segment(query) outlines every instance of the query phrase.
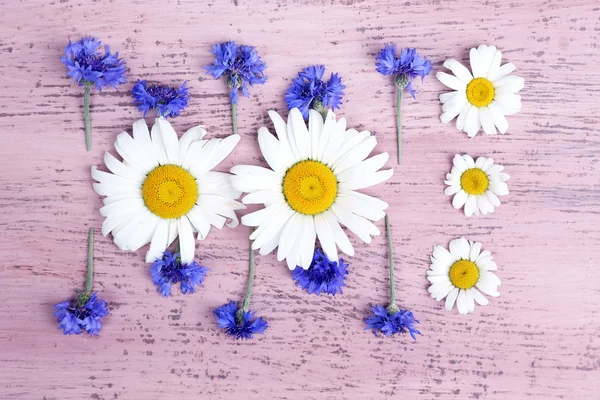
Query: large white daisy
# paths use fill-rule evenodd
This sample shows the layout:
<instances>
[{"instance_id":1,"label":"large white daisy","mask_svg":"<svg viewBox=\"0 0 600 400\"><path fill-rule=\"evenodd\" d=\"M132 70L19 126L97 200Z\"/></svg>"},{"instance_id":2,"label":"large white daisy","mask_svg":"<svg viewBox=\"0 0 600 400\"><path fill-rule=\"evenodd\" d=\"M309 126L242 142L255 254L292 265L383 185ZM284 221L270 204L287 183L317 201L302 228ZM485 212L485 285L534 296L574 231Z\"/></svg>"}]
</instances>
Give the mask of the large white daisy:
<instances>
[{"instance_id":1,"label":"large white daisy","mask_svg":"<svg viewBox=\"0 0 600 400\"><path fill-rule=\"evenodd\" d=\"M150 133L144 120L140 119L133 124L133 138L124 131L118 135L115 144L116 151L123 158L122 163L107 151L104 158L106 166L112 173L102 172L92 166L92 176L97 182L93 186L98 195L106 196L100 212L105 218L101 230L104 236L111 232L119 249L135 251L151 241L145 262L152 262L161 257L164 250L178 237L182 262L189 263L194 260L195 244L193 233L198 232L198 240L206 238L212 226L221 229L229 218L228 226L233 227L239 225L235 210L245 208L244 204L234 201L242 194L231 186L229 173L211 171L234 149L240 139L240 135L232 135L222 139L203 140L207 132L200 126L192 127L179 139L171 124L165 118L157 118Z\"/></svg>"},{"instance_id":2,"label":"large white daisy","mask_svg":"<svg viewBox=\"0 0 600 400\"><path fill-rule=\"evenodd\" d=\"M452 204L455 209L459 209L464 206L464 212L467 217L474 215L493 213L494 207L498 207L500 204L499 196L507 195L509 192L507 184L505 182L511 177L507 174L502 172L504 167L494 163L493 158L479 157L475 162L471 156L467 155L462 156L457 154L454 158L451 172L447 174L445 183L449 186L445 189L445 195L454 195Z\"/></svg>"},{"instance_id":3,"label":"large white daisy","mask_svg":"<svg viewBox=\"0 0 600 400\"><path fill-rule=\"evenodd\" d=\"M457 307L460 314L466 314L474 311L476 302L480 305L487 305L488 301L482 293L494 297L500 296L497 289L501 284L500 280L492 271L497 270L497 266L488 250L481 251L482 243L469 241L463 237L451 241L449 246L450 251L439 245L435 246L431 258L431 266L427 273L427 277L431 284L428 290L432 297L439 301L446 297L445 306L449 312L456 302Z\"/></svg>"},{"instance_id":4,"label":"large white daisy","mask_svg":"<svg viewBox=\"0 0 600 400\"><path fill-rule=\"evenodd\" d=\"M264 255L278 248L277 257L279 261L286 259L289 268L293 270L297 266L308 269L313 258L315 243L317 236L328 259L338 260L337 247L346 254L352 256L355 251L341 227L340 222L366 243L370 243L371 237L381 233L372 222L384 218L388 204L378 199L361 193L356 190L382 183L393 175L393 169L380 170L388 160L388 153L382 153L366 159L378 142L368 131L347 130L344 117L337 122L334 113L329 112L325 121L317 111L309 110L308 128L300 111L294 108L289 113L287 123L274 111L269 112L277 134L277 138L264 127L258 130L258 142L262 153L271 169L258 166L240 165L231 169L233 187L248 194L241 200L246 204L264 204L265 208L242 217L242 224L258 228L249 237L254 240L252 247Z\"/></svg>"},{"instance_id":5,"label":"large white daisy","mask_svg":"<svg viewBox=\"0 0 600 400\"><path fill-rule=\"evenodd\" d=\"M452 71L454 75L439 71L436 76L443 84L454 91L440 95L440 100L443 104L443 112L440 118L443 123L448 123L457 116L456 127L470 137L474 137L482 126L485 134L496 135L496 129L502 134L506 133L509 126L505 116L514 114L521 111L521 97L515 94L524 87L524 79L517 76L508 76L516 68L511 62L501 66L501 52L494 46L480 45L479 47L470 49L470 64L472 73L459 62L453 59L446 60L443 65Z\"/></svg>"}]
</instances>

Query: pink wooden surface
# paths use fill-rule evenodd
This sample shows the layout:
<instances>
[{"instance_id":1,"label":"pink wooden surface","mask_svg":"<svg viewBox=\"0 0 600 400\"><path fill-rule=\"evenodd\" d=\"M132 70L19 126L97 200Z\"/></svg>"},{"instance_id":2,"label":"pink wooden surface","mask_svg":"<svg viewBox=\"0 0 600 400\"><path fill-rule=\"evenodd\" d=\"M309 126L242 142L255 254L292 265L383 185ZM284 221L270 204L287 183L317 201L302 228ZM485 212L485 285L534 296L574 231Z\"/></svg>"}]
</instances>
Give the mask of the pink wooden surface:
<instances>
[{"instance_id":1,"label":"pink wooden surface","mask_svg":"<svg viewBox=\"0 0 600 400\"><path fill-rule=\"evenodd\" d=\"M598 270L600 217L598 116L600 8L593 0L477 1L302 0L58 1L0 1L0 157L2 169L0 176L0 399L434 399L598 399L600 387L599 286ZM407 337L377 338L362 329L370 304L387 303L386 237L380 236L369 246L352 238L356 252L343 296L309 296L293 285L286 267L271 255L257 258L257 276L252 308L271 322L266 336L247 342L236 342L218 331L210 311L227 300L242 298L247 273L247 227L217 231L197 247L197 259L211 270L203 288L196 295L160 298L148 277L144 248L136 253L120 252L108 237L96 240L96 285L112 309L99 338L67 337L58 332L50 307L84 285L87 228L101 226L100 199L91 188L90 166L99 165L120 131L129 129L138 115L128 93L136 78L189 82L194 96L186 113L172 122L179 133L198 123L207 124L210 137L230 134L228 99L223 82L207 78L201 68L211 61L210 44L229 39L257 46L268 65L269 82L239 104L241 144L219 169L227 170L236 163L263 164L255 138L269 108L284 111L283 92L298 69L318 62L342 74L348 89L341 112L353 127L373 130L380 140L376 151L390 151L390 166L395 166L394 86L374 71L373 57L385 41L416 47L433 60L435 73L447 57L467 61L468 49L482 43L496 44L525 80L523 112L510 118L510 135L492 137L479 135L471 141L452 126L439 123L441 84L431 76L419 87L418 101L404 99L405 161L391 180L370 191L390 203L400 302L419 317L423 334L415 344ZM467 317L447 312L428 295L426 273L431 248L462 235L482 242L498 260L501 296ZM76 39L82 34L95 34L126 58L130 72L127 85L92 97L93 152L86 153L82 128L82 90L69 84L59 58L68 37ZM452 208L442 183L455 152L492 156L511 173L510 193L493 215L469 219Z\"/></svg>"}]
</instances>

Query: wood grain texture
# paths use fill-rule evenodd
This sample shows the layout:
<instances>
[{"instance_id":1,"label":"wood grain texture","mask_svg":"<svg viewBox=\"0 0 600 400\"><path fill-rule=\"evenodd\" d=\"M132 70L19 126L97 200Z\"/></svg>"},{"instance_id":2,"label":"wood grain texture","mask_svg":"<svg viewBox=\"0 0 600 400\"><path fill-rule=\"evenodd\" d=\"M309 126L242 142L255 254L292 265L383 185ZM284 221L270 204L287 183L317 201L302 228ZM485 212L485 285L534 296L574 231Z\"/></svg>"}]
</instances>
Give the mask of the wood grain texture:
<instances>
[{"instance_id":1,"label":"wood grain texture","mask_svg":"<svg viewBox=\"0 0 600 400\"><path fill-rule=\"evenodd\" d=\"M150 1L4 0L0 2L0 166L0 282L0 398L5 399L407 399L598 399L600 390L599 283L597 263L600 256L599 124L600 6L593 0L468 1L422 0L156 0ZM439 123L441 84L432 76L418 86L418 100L404 99L404 163L389 182L368 191L390 203L399 302L419 316L423 336L413 343L408 337L377 338L362 329L371 304L386 303L388 283L385 236L379 236L369 246L351 238L356 250L343 296L308 296L292 283L287 268L272 255L257 258L257 273L252 308L271 322L266 336L247 342L233 341L217 330L211 309L243 295L247 269L247 228L213 230L208 240L197 244L197 259L211 270L203 288L194 295L162 299L153 287L143 260L145 248L136 253L120 252L108 237L96 239L96 287L112 308L99 338L61 336L50 308L84 284L88 228L101 226L100 200L91 187L90 166L102 164L102 156L139 115L128 93L137 78L176 83L187 79L194 94L187 112L172 122L179 133L198 123L206 124L211 138L230 134L228 97L224 83L207 78L202 67L211 61L210 44L229 39L257 46L268 65L269 83L251 90L252 98L239 101L241 143L219 169L226 170L237 163L263 164L256 141L257 128L268 123L266 109L284 111L283 92L298 69L319 62L342 75L348 87L341 112L351 126L371 130L380 139L376 151L390 151L390 166L395 166L394 86L374 71L374 56L386 41L416 47L433 61L435 73L447 57L467 61L469 48L483 43L496 44L525 80L522 113L510 117L510 134L494 137L481 134L471 140L452 126ZM462 235L480 242L496 256L501 296L467 317L447 312L427 294L426 272L432 247ZM95 34L126 58L130 72L127 85L92 96L93 152L85 152L82 113L82 89L70 84L58 59L68 38L77 39L83 34ZM494 214L470 219L452 208L442 182L456 152L491 156L511 174L510 191Z\"/></svg>"}]
</instances>

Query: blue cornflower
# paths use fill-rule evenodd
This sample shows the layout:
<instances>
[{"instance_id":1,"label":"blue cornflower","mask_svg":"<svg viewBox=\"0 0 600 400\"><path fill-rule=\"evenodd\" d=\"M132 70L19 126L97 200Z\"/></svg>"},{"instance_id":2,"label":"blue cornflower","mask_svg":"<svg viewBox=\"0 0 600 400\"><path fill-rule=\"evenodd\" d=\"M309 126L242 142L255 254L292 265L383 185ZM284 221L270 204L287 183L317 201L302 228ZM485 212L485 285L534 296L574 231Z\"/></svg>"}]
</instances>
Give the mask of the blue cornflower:
<instances>
[{"instance_id":1,"label":"blue cornflower","mask_svg":"<svg viewBox=\"0 0 600 400\"><path fill-rule=\"evenodd\" d=\"M419 323L419 321L415 319L411 311L401 309L397 307L387 307L393 309L389 313L387 309L380 305L375 305L372 309L374 315L369 316L366 320L366 326L365 330L372 329L375 336L377 336L378 331L389 337L394 335L397 333L403 333L408 332L415 341L416 339L416 335L421 333L414 327L414 323Z\"/></svg>"},{"instance_id":2,"label":"blue cornflower","mask_svg":"<svg viewBox=\"0 0 600 400\"><path fill-rule=\"evenodd\" d=\"M97 292L91 295L84 293L77 299L71 299L57 304L52 308L57 311L54 314L57 318L59 325L58 329L62 329L65 335L80 334L84 330L91 336L98 335L102 326L100 319L109 314L106 302L97 298Z\"/></svg>"},{"instance_id":3,"label":"blue cornflower","mask_svg":"<svg viewBox=\"0 0 600 400\"><path fill-rule=\"evenodd\" d=\"M242 311L235 302L229 300L229 303L223 305L214 310L213 313L220 329L224 329L227 335L234 337L237 339L252 339L254 334L263 334L268 326L268 322L261 317L257 318L253 320L254 313L250 311Z\"/></svg>"},{"instance_id":4,"label":"blue cornflower","mask_svg":"<svg viewBox=\"0 0 600 400\"><path fill-rule=\"evenodd\" d=\"M99 50L101 43L99 39L89 36L75 42L69 41L68 45L64 48L65 56L60 58L67 68L67 76L78 82L80 86L87 85L94 85L99 90L107 86L111 86L115 87L125 82L125 71L126 73L125 61L119 58L118 53L111 54L108 44L105 47L105 53L101 54Z\"/></svg>"},{"instance_id":5,"label":"blue cornflower","mask_svg":"<svg viewBox=\"0 0 600 400\"><path fill-rule=\"evenodd\" d=\"M145 117L148 111L153 110L158 116L167 117L178 117L187 105L190 97L189 89L185 82L178 88L161 84L147 84L146 80L139 80L132 89L132 95L134 99L133 104L138 106Z\"/></svg>"},{"instance_id":6,"label":"blue cornflower","mask_svg":"<svg viewBox=\"0 0 600 400\"><path fill-rule=\"evenodd\" d=\"M342 286L345 286L345 277L348 273L347 268L350 265L345 263L343 259L336 261L330 261L326 255L318 248L314 254L310 267L306 271L298 265L292 272L292 278L296 281L296 285L301 287L309 293L318 295L322 292L333 295L337 293L342 293Z\"/></svg>"},{"instance_id":7,"label":"blue cornflower","mask_svg":"<svg viewBox=\"0 0 600 400\"><path fill-rule=\"evenodd\" d=\"M206 71L216 79L226 76L229 87L231 88L230 99L231 104L237 104L238 98L238 89L247 97L249 97L248 86L246 85L263 84L267 81L264 72L266 65L261 59L254 46L237 45L234 41L229 41L224 43L218 43L214 45L211 51L215 56L213 63L205 67Z\"/></svg>"},{"instance_id":8,"label":"blue cornflower","mask_svg":"<svg viewBox=\"0 0 600 400\"><path fill-rule=\"evenodd\" d=\"M118 53L111 54L108 44L105 47L105 52L103 55L99 50L101 42L96 38L89 36L73 43L69 40L68 44L64 49L65 55L59 59L64 63L67 69L67 76L78 82L79 86L84 86L84 114L86 141L87 152L92 148L91 138L90 109L90 99L91 89L94 85L100 92L104 87L111 86L115 87L125 82L125 74L126 70L125 61L119 58Z\"/></svg>"},{"instance_id":9,"label":"blue cornflower","mask_svg":"<svg viewBox=\"0 0 600 400\"><path fill-rule=\"evenodd\" d=\"M378 53L376 60L377 71L385 76L390 75L396 75L396 83L409 91L412 97L415 98L415 91L412 87L412 80L417 77L422 77L422 81L432 70L431 62L426 58L419 55L415 49L405 48L401 50L400 57L396 57L396 44L386 44L384 48Z\"/></svg>"},{"instance_id":10,"label":"blue cornflower","mask_svg":"<svg viewBox=\"0 0 600 400\"><path fill-rule=\"evenodd\" d=\"M179 253L173 254L165 250L162 259L158 259L151 265L150 270L153 283L157 286L160 293L165 297L171 296L171 284L175 284L180 283L180 287L183 294L194 293L195 287L202 284L208 270L207 268L201 266L195 262L188 264L182 264Z\"/></svg>"},{"instance_id":11,"label":"blue cornflower","mask_svg":"<svg viewBox=\"0 0 600 400\"><path fill-rule=\"evenodd\" d=\"M301 111L305 120L308 120L308 110L312 108L322 113L327 106L334 110L340 107L345 87L342 83L341 77L336 73L332 73L329 80L326 82L322 79L325 71L325 66L321 65L314 65L306 68L298 73L298 75L292 82L285 95L285 99L287 104L288 109L297 108Z\"/></svg>"}]
</instances>

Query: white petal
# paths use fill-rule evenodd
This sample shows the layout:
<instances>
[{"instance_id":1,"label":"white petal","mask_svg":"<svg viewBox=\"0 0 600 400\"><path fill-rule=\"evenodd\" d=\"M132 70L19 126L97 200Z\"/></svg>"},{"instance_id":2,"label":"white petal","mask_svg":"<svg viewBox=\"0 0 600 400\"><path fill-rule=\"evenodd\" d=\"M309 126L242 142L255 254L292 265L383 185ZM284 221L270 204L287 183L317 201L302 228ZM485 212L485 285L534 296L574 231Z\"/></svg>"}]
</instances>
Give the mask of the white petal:
<instances>
[{"instance_id":1,"label":"white petal","mask_svg":"<svg viewBox=\"0 0 600 400\"><path fill-rule=\"evenodd\" d=\"M354 251L353 247L348 238L342 229L337 220L334 214L330 211L327 211L321 214L327 221L333 233L336 244L342 252L350 256L354 256Z\"/></svg>"},{"instance_id":2,"label":"white petal","mask_svg":"<svg viewBox=\"0 0 600 400\"><path fill-rule=\"evenodd\" d=\"M334 128L331 130L327 131L328 139L324 149L322 153L321 162L329 165L338 158L339 149L343 145L344 141L344 135L346 128L347 123L345 118L342 118L336 122ZM326 133L325 128L323 133Z\"/></svg>"},{"instance_id":3,"label":"white petal","mask_svg":"<svg viewBox=\"0 0 600 400\"><path fill-rule=\"evenodd\" d=\"M361 162L366 159L366 158L376 146L377 142L376 138L374 136L370 136L349 152L344 156L336 161L335 164L332 164L334 174L337 175L348 169L357 165Z\"/></svg>"},{"instance_id":4,"label":"white petal","mask_svg":"<svg viewBox=\"0 0 600 400\"><path fill-rule=\"evenodd\" d=\"M144 119L139 119L133 123L133 137L137 147L143 152L145 160L149 164L144 166L147 168L156 168L159 164L159 160L151 140L150 135L147 124Z\"/></svg>"},{"instance_id":5,"label":"white petal","mask_svg":"<svg viewBox=\"0 0 600 400\"><path fill-rule=\"evenodd\" d=\"M231 172L236 175L230 178L233 188L239 191L249 193L261 190L265 190L282 191L282 177L273 171L263 167L246 165L240 165L232 167Z\"/></svg>"},{"instance_id":6,"label":"white petal","mask_svg":"<svg viewBox=\"0 0 600 400\"><path fill-rule=\"evenodd\" d=\"M482 244L481 242L471 242L470 250L468 259L473 262L475 262L479 256L481 250Z\"/></svg>"},{"instance_id":7,"label":"white petal","mask_svg":"<svg viewBox=\"0 0 600 400\"><path fill-rule=\"evenodd\" d=\"M453 59L447 59L443 64L444 67L450 69L456 77L462 81L467 85L473 78L471 72L463 65L459 62Z\"/></svg>"},{"instance_id":8,"label":"white petal","mask_svg":"<svg viewBox=\"0 0 600 400\"><path fill-rule=\"evenodd\" d=\"M150 263L154 262L157 258L161 258L163 253L168 246L169 226L169 220L161 219L158 224L152 238L150 247L146 255L146 262Z\"/></svg>"},{"instance_id":9,"label":"white petal","mask_svg":"<svg viewBox=\"0 0 600 400\"><path fill-rule=\"evenodd\" d=\"M497 94L495 98L496 102L500 108L500 112L504 115L512 115L517 113L521 111L522 107L521 100L521 96L514 94Z\"/></svg>"},{"instance_id":10,"label":"white petal","mask_svg":"<svg viewBox=\"0 0 600 400\"><path fill-rule=\"evenodd\" d=\"M524 78L516 76L507 76L497 80L493 83L495 90L496 94L512 94L517 92L524 88Z\"/></svg>"},{"instance_id":11,"label":"white petal","mask_svg":"<svg viewBox=\"0 0 600 400\"><path fill-rule=\"evenodd\" d=\"M263 156L271 168L275 171L283 173L294 163L294 160L288 146L285 146L270 133L265 127L261 127L258 132L258 142Z\"/></svg>"},{"instance_id":12,"label":"white petal","mask_svg":"<svg viewBox=\"0 0 600 400\"><path fill-rule=\"evenodd\" d=\"M448 123L453 119L458 116L468 102L465 95L461 94L456 96L451 100L445 103L443 107L443 112L440 117L441 123Z\"/></svg>"},{"instance_id":13,"label":"white petal","mask_svg":"<svg viewBox=\"0 0 600 400\"><path fill-rule=\"evenodd\" d=\"M164 118L159 117L156 120L152 128L151 135L153 145L157 152L157 155L161 164L178 164L179 158L179 146L177 134L169 122Z\"/></svg>"},{"instance_id":14,"label":"white petal","mask_svg":"<svg viewBox=\"0 0 600 400\"><path fill-rule=\"evenodd\" d=\"M471 68L474 78L484 77L487 75L487 71L484 71L484 65L479 52L474 48L470 48L470 64Z\"/></svg>"},{"instance_id":15,"label":"white petal","mask_svg":"<svg viewBox=\"0 0 600 400\"><path fill-rule=\"evenodd\" d=\"M110 153L106 152L104 156L104 160L105 164L110 171L116 175L125 178L129 179L136 183L140 185L146 177L143 173L136 169L126 165L119 161Z\"/></svg>"},{"instance_id":16,"label":"white petal","mask_svg":"<svg viewBox=\"0 0 600 400\"><path fill-rule=\"evenodd\" d=\"M485 192L485 194L487 198L493 206L497 207L500 206L500 201L496 195L492 192L488 190L488 191Z\"/></svg>"},{"instance_id":17,"label":"white petal","mask_svg":"<svg viewBox=\"0 0 600 400\"><path fill-rule=\"evenodd\" d=\"M460 112L456 121L456 128L459 130L463 131L465 125L466 119L467 116L469 112L474 106L467 102L463 107Z\"/></svg>"},{"instance_id":18,"label":"white petal","mask_svg":"<svg viewBox=\"0 0 600 400\"><path fill-rule=\"evenodd\" d=\"M300 231L302 227L302 215L298 213L295 213L283 228L280 241L277 252L277 260L281 261L287 258L292 250L293 247L299 245L296 242L296 240L299 236Z\"/></svg>"},{"instance_id":19,"label":"white petal","mask_svg":"<svg viewBox=\"0 0 600 400\"><path fill-rule=\"evenodd\" d=\"M189 264L194 261L195 246L195 242L193 234L192 228L188 219L186 216L183 216L178 219L178 231L180 250L181 259L182 263Z\"/></svg>"},{"instance_id":20,"label":"white petal","mask_svg":"<svg viewBox=\"0 0 600 400\"><path fill-rule=\"evenodd\" d=\"M479 114L479 108L473 106L470 108L465 121L464 131L471 138L475 136L478 132L481 126Z\"/></svg>"},{"instance_id":21,"label":"white petal","mask_svg":"<svg viewBox=\"0 0 600 400\"><path fill-rule=\"evenodd\" d=\"M361 189L376 185L390 178L394 174L392 169L378 171L374 173L362 174L354 168L345 171L338 176L340 183L340 189L355 190Z\"/></svg>"},{"instance_id":22,"label":"white petal","mask_svg":"<svg viewBox=\"0 0 600 400\"><path fill-rule=\"evenodd\" d=\"M287 128L288 132L288 137L291 141L293 137L300 159L307 159L311 157L311 146L310 137L301 112L296 108L294 108L289 111Z\"/></svg>"},{"instance_id":23,"label":"white petal","mask_svg":"<svg viewBox=\"0 0 600 400\"><path fill-rule=\"evenodd\" d=\"M340 201L343 206L356 214L374 221L378 221L383 218L384 218L385 214L383 210L387 209L389 205L385 202L374 197L358 192L341 190L335 202Z\"/></svg>"},{"instance_id":24,"label":"white petal","mask_svg":"<svg viewBox=\"0 0 600 400\"><path fill-rule=\"evenodd\" d=\"M315 230L318 237L320 243L328 259L334 261L338 261L338 256L335 241L332 230L324 216L321 214L319 214L314 217Z\"/></svg>"},{"instance_id":25,"label":"white petal","mask_svg":"<svg viewBox=\"0 0 600 400\"><path fill-rule=\"evenodd\" d=\"M310 137L311 147L311 157L314 161L318 159L319 143L324 123L322 115L318 112L316 110L310 109L309 114L308 128Z\"/></svg>"},{"instance_id":26,"label":"white petal","mask_svg":"<svg viewBox=\"0 0 600 400\"><path fill-rule=\"evenodd\" d=\"M487 305L489 302L477 289L473 288L469 290L471 291L471 292L475 301L479 304L483 306Z\"/></svg>"},{"instance_id":27,"label":"white petal","mask_svg":"<svg viewBox=\"0 0 600 400\"><path fill-rule=\"evenodd\" d=\"M468 313L468 309L465 290L461 289L459 292L456 304L457 304L457 308L459 312L459 314L466 314Z\"/></svg>"},{"instance_id":28,"label":"white petal","mask_svg":"<svg viewBox=\"0 0 600 400\"><path fill-rule=\"evenodd\" d=\"M489 135L495 135L496 131L494 125L493 118L491 112L488 107L481 107L479 110L480 114L481 124L485 133Z\"/></svg>"},{"instance_id":29,"label":"white petal","mask_svg":"<svg viewBox=\"0 0 600 400\"><path fill-rule=\"evenodd\" d=\"M465 203L464 212L467 217L469 217L473 215L476 209L476 204L477 206L476 200L476 196L472 195L468 195L467 199Z\"/></svg>"},{"instance_id":30,"label":"white petal","mask_svg":"<svg viewBox=\"0 0 600 400\"><path fill-rule=\"evenodd\" d=\"M466 300L467 310L468 313L474 312L475 308L474 296L471 289L465 291Z\"/></svg>"},{"instance_id":31,"label":"white petal","mask_svg":"<svg viewBox=\"0 0 600 400\"><path fill-rule=\"evenodd\" d=\"M298 257L300 261L299 265L305 270L309 268L311 264L315 250L316 232L314 224L314 217L310 216L303 216L303 222L304 226L303 233L304 236L303 241L303 246L300 253Z\"/></svg>"},{"instance_id":32,"label":"white petal","mask_svg":"<svg viewBox=\"0 0 600 400\"><path fill-rule=\"evenodd\" d=\"M196 162L193 162L189 171L196 177L200 177L217 166L220 163L230 154L241 139L240 135L233 134L223 139L211 139L200 149Z\"/></svg>"},{"instance_id":33,"label":"white petal","mask_svg":"<svg viewBox=\"0 0 600 400\"><path fill-rule=\"evenodd\" d=\"M280 238L283 229L291 218L296 213L286 203L282 203L273 208L267 219L251 234L251 239L253 239L253 249L262 249L262 247L271 244L271 241L276 237ZM273 248L277 247L277 243Z\"/></svg>"},{"instance_id":34,"label":"white petal","mask_svg":"<svg viewBox=\"0 0 600 400\"><path fill-rule=\"evenodd\" d=\"M193 142L202 140L207 133L203 126L196 126L191 128L183 134L179 141L179 154L178 158L181 165L186 156L188 150L190 146Z\"/></svg>"},{"instance_id":35,"label":"white petal","mask_svg":"<svg viewBox=\"0 0 600 400\"><path fill-rule=\"evenodd\" d=\"M441 103L443 104L450 100L456 96L462 94L464 94L464 91L453 91L451 92L447 92L440 94L439 98Z\"/></svg>"},{"instance_id":36,"label":"white petal","mask_svg":"<svg viewBox=\"0 0 600 400\"><path fill-rule=\"evenodd\" d=\"M443 84L451 89L458 91L462 91L466 90L466 83L454 76L443 72L438 72L436 75L437 79Z\"/></svg>"},{"instance_id":37,"label":"white petal","mask_svg":"<svg viewBox=\"0 0 600 400\"><path fill-rule=\"evenodd\" d=\"M211 228L211 225L206 217L206 213L202 209L195 204L192 209L186 214L188 218L194 228L198 233L198 240L203 240L207 237L209 232Z\"/></svg>"},{"instance_id":38,"label":"white petal","mask_svg":"<svg viewBox=\"0 0 600 400\"><path fill-rule=\"evenodd\" d=\"M460 189L453 198L452 203L453 208L458 209L459 209L464 206L467 200L468 196L468 195L464 190Z\"/></svg>"},{"instance_id":39,"label":"white petal","mask_svg":"<svg viewBox=\"0 0 600 400\"><path fill-rule=\"evenodd\" d=\"M502 65L499 69L495 79L496 80L500 79L508 75L516 69L515 65L511 63L507 63L507 64Z\"/></svg>"},{"instance_id":40,"label":"white petal","mask_svg":"<svg viewBox=\"0 0 600 400\"><path fill-rule=\"evenodd\" d=\"M125 132L121 132L117 137L115 144L115 148L124 161L126 165L136 169L142 173L146 174L153 169L153 161L150 157L146 157L141 148L137 146L137 144L131 136Z\"/></svg>"},{"instance_id":41,"label":"white petal","mask_svg":"<svg viewBox=\"0 0 600 400\"><path fill-rule=\"evenodd\" d=\"M460 289L456 288L454 288L449 294L446 298L445 305L445 307L447 311L451 311L458 296L459 292Z\"/></svg>"},{"instance_id":42,"label":"white petal","mask_svg":"<svg viewBox=\"0 0 600 400\"><path fill-rule=\"evenodd\" d=\"M371 236L375 236L380 234L379 229L368 220L352 213L342 206L337 204L333 204L331 209L337 218L339 222L346 226L351 231L362 240L367 243L371 243Z\"/></svg>"},{"instance_id":43,"label":"white petal","mask_svg":"<svg viewBox=\"0 0 600 400\"><path fill-rule=\"evenodd\" d=\"M496 50L494 57L487 75L487 79L492 82L497 79L497 76L499 72L501 61L502 54L500 50Z\"/></svg>"}]
</instances>

